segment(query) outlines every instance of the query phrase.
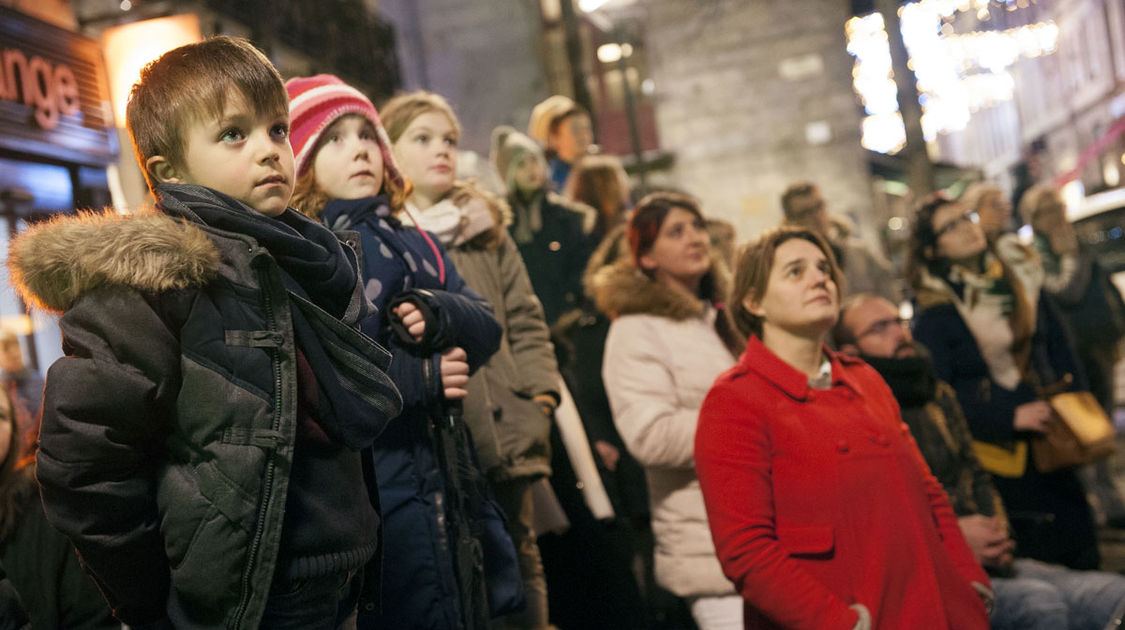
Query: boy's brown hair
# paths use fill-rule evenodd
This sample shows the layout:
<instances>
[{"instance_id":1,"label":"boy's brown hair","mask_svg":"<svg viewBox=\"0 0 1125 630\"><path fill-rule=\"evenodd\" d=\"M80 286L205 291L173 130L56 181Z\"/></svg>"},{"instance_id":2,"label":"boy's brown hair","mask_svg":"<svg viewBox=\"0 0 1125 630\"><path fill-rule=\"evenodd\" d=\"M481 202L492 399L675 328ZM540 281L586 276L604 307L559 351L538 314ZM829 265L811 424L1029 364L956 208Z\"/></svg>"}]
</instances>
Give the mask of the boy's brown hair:
<instances>
[{"instance_id":1,"label":"boy's brown hair","mask_svg":"<svg viewBox=\"0 0 1125 630\"><path fill-rule=\"evenodd\" d=\"M763 318L750 312L744 303L748 297L761 301L767 290L777 248L791 239L804 239L819 248L824 254L829 263L829 274L836 286L837 299L844 294L843 278L831 248L820 235L806 228L790 226L784 226L762 233L759 237L742 248L737 257L729 310L739 333L747 337L752 334L762 337Z\"/></svg>"},{"instance_id":2,"label":"boy's brown hair","mask_svg":"<svg viewBox=\"0 0 1125 630\"><path fill-rule=\"evenodd\" d=\"M221 117L229 90L238 90L258 114L283 114L288 118L288 96L280 75L269 59L245 39L221 36L173 49L144 67L137 83L133 85L127 107L126 122L138 161L151 191L156 184L145 163L153 156L162 156L177 167L183 164L186 145L185 130L190 123L208 116Z\"/></svg>"},{"instance_id":3,"label":"boy's brown hair","mask_svg":"<svg viewBox=\"0 0 1125 630\"><path fill-rule=\"evenodd\" d=\"M781 198L781 203L785 220L789 222L796 222L818 210L819 206L811 205L806 198L819 191L815 184L805 181L791 183L784 192Z\"/></svg>"}]
</instances>

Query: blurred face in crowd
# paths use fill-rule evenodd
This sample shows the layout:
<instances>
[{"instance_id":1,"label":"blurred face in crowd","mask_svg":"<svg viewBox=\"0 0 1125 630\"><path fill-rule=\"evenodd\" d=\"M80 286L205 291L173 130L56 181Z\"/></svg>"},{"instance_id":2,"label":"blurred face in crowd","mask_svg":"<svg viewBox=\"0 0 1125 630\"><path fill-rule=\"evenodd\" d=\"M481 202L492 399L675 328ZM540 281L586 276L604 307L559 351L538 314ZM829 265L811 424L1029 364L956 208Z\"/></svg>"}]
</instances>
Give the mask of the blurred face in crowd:
<instances>
[{"instance_id":1,"label":"blurred face in crowd","mask_svg":"<svg viewBox=\"0 0 1125 630\"><path fill-rule=\"evenodd\" d=\"M970 259L982 253L987 248L987 241L976 214L966 210L960 203L952 202L937 209L933 214L932 225L936 238L936 256L952 261L962 261Z\"/></svg>"},{"instance_id":2,"label":"blurred face in crowd","mask_svg":"<svg viewBox=\"0 0 1125 630\"><path fill-rule=\"evenodd\" d=\"M18 372L24 367L22 353L18 338L9 332L5 331L0 337L0 370L11 373Z\"/></svg>"},{"instance_id":3,"label":"blurred face in crowd","mask_svg":"<svg viewBox=\"0 0 1125 630\"><path fill-rule=\"evenodd\" d=\"M828 230L828 215L825 202L818 189L814 189L809 194L800 196L793 199L792 212L788 222L813 231L827 238Z\"/></svg>"},{"instance_id":4,"label":"blurred face in crowd","mask_svg":"<svg viewBox=\"0 0 1125 630\"><path fill-rule=\"evenodd\" d=\"M710 269L711 262L709 248L710 238L703 220L691 211L678 207L673 207L666 215L651 249L638 258L642 268L651 273L653 278L662 283L674 282L694 290L699 284L702 278Z\"/></svg>"},{"instance_id":5,"label":"blurred face in crowd","mask_svg":"<svg viewBox=\"0 0 1125 630\"><path fill-rule=\"evenodd\" d=\"M1011 220L1012 208L1010 203L1000 191L985 194L979 204L977 211L981 226L986 235L993 236L997 235L1007 228Z\"/></svg>"},{"instance_id":6,"label":"blurred face in crowd","mask_svg":"<svg viewBox=\"0 0 1125 630\"><path fill-rule=\"evenodd\" d=\"M1067 223L1064 203L1058 193L1050 193L1041 201L1032 220L1032 226L1037 233L1052 234L1066 229Z\"/></svg>"},{"instance_id":7,"label":"blurred face in crowd","mask_svg":"<svg viewBox=\"0 0 1125 630\"><path fill-rule=\"evenodd\" d=\"M511 168L514 168L513 179L516 187L521 193L528 194L543 189L546 183L546 170L545 165L539 157L531 153L525 152L519 157Z\"/></svg>"},{"instance_id":8,"label":"blurred face in crowd","mask_svg":"<svg viewBox=\"0 0 1125 630\"><path fill-rule=\"evenodd\" d=\"M593 140L592 125L589 116L583 113L576 113L561 121L556 129L550 134L549 144L563 161L570 163L586 153Z\"/></svg>"},{"instance_id":9,"label":"blurred face in crowd","mask_svg":"<svg viewBox=\"0 0 1125 630\"><path fill-rule=\"evenodd\" d=\"M453 187L457 163L458 131L446 115L435 111L430 111L419 115L411 121L393 147L398 165L403 174L413 182L415 194L421 197L419 206L427 207L443 197Z\"/></svg>"},{"instance_id":10,"label":"blurred face in crowd","mask_svg":"<svg viewBox=\"0 0 1125 630\"><path fill-rule=\"evenodd\" d=\"M164 183L194 184L208 187L246 204L259 213L272 217L282 214L288 206L294 183L294 158L289 139L289 119L287 110L258 113L238 90L232 89L226 96L223 115L218 119L198 115L184 128L185 149L183 165L173 165L161 156L152 156L146 163L157 181Z\"/></svg>"},{"instance_id":11,"label":"blurred face in crowd","mask_svg":"<svg viewBox=\"0 0 1125 630\"><path fill-rule=\"evenodd\" d=\"M316 152L313 167L318 188L335 199L356 199L377 195L382 188L384 173L383 160L374 125L364 116L353 114L340 117L323 134L320 147Z\"/></svg>"},{"instance_id":12,"label":"blurred face in crowd","mask_svg":"<svg viewBox=\"0 0 1125 630\"><path fill-rule=\"evenodd\" d=\"M835 324L838 314L838 289L832 278L831 264L824 252L814 243L803 238L791 238L777 246L764 293L760 300L751 294L743 302L749 312L763 319L763 338L768 338L772 329L782 329L794 335L810 338L820 337Z\"/></svg>"},{"instance_id":13,"label":"blurred face in crowd","mask_svg":"<svg viewBox=\"0 0 1125 630\"><path fill-rule=\"evenodd\" d=\"M855 338L855 344L846 344L840 349L848 353L880 358L902 358L915 356L916 352L910 330L899 316L898 310L891 302L879 297L871 297L860 302L847 309L842 315L843 323Z\"/></svg>"}]
</instances>

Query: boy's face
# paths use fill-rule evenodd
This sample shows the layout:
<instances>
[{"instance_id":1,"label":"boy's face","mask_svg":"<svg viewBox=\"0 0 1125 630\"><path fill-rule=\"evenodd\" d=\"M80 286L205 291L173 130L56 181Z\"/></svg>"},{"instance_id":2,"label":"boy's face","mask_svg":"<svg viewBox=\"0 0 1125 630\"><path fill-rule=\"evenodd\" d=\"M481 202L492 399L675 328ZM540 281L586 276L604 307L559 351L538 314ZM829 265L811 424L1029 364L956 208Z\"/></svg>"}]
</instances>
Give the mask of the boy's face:
<instances>
[{"instance_id":1,"label":"boy's face","mask_svg":"<svg viewBox=\"0 0 1125 630\"><path fill-rule=\"evenodd\" d=\"M593 132L590 118L585 114L578 113L570 116L560 123L559 126L549 139L549 144L563 161L570 163L585 154L593 142Z\"/></svg>"},{"instance_id":2,"label":"boy's face","mask_svg":"<svg viewBox=\"0 0 1125 630\"><path fill-rule=\"evenodd\" d=\"M147 166L159 182L191 184L205 186L237 199L263 215L274 217L284 213L291 196L294 180L294 158L289 139L289 121L287 111L259 115L239 91L233 89L227 92L222 116L216 119L207 114L194 118L185 126L184 137L184 165L174 166L161 156L149 158Z\"/></svg>"}]
</instances>

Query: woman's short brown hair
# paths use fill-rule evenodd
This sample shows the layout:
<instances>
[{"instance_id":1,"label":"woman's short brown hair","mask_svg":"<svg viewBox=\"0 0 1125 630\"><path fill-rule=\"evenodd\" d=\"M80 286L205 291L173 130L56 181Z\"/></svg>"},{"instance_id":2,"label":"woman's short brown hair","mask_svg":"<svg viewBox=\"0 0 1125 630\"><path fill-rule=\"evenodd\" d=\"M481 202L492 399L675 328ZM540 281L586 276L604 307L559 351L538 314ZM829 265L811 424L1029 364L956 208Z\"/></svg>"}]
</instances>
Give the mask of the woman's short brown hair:
<instances>
[{"instance_id":1,"label":"woman's short brown hair","mask_svg":"<svg viewBox=\"0 0 1125 630\"><path fill-rule=\"evenodd\" d=\"M751 334L761 337L763 318L750 312L744 303L747 298L759 299L766 294L777 248L788 240L803 239L810 242L822 251L829 263L829 274L836 286L838 300L844 292L842 275L830 246L819 234L803 227L783 226L765 232L742 248L736 258L733 286L729 302L730 313L739 332L748 338Z\"/></svg>"},{"instance_id":2,"label":"woman's short brown hair","mask_svg":"<svg viewBox=\"0 0 1125 630\"><path fill-rule=\"evenodd\" d=\"M217 36L169 51L143 68L139 81L132 88L126 114L126 123L140 167L152 189L155 184L145 164L152 156L162 156L175 166L183 165L186 142L185 133L189 124L203 116L222 117L226 99L231 90L239 91L257 115L280 115L288 119L288 95L279 73L266 57L245 39Z\"/></svg>"}]
</instances>

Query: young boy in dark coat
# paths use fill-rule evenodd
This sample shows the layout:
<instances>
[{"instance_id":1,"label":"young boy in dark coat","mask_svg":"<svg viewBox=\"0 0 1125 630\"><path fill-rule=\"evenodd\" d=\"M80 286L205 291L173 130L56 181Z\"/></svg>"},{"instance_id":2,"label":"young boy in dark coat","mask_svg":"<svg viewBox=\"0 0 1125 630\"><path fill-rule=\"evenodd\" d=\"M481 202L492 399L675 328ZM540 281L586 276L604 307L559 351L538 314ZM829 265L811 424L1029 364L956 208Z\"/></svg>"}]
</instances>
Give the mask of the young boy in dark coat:
<instances>
[{"instance_id":1,"label":"young boy in dark coat","mask_svg":"<svg viewBox=\"0 0 1125 630\"><path fill-rule=\"evenodd\" d=\"M279 74L264 56L244 40L218 37L172 50L145 68L131 95L126 119L138 158L157 201L157 211L135 215L93 214L59 219L33 229L13 242L9 261L13 282L30 303L59 313L66 355L48 370L37 469L48 520L71 539L119 619L135 628L336 628L353 621L362 589L378 588L378 579L363 580L365 565L377 569L381 530L372 472L360 454L401 410L401 398L385 373L389 354L356 328L373 309L363 295L354 254L322 226L287 207L294 181L287 95Z\"/></svg>"}]
</instances>

